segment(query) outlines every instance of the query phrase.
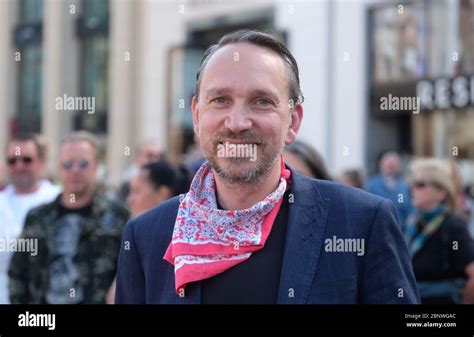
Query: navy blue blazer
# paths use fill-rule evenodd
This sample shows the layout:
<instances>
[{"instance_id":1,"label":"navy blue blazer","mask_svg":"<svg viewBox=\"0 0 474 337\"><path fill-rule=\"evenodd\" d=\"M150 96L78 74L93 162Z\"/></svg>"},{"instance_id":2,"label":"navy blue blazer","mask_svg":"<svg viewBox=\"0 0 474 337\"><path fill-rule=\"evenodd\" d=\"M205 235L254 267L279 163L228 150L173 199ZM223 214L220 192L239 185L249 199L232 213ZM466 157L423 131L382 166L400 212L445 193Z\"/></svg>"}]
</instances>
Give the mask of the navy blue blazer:
<instances>
[{"instance_id":1,"label":"navy blue blazer","mask_svg":"<svg viewBox=\"0 0 474 337\"><path fill-rule=\"evenodd\" d=\"M354 188L335 183L307 178L293 171L291 177L291 191L293 198L289 205L287 232L278 293L278 304L303 304L392 303L396 304L419 303L419 296L410 258L404 239L399 229L396 209L391 201ZM200 282L195 282L187 285L184 298L175 293L174 266L162 259L171 239L180 198L174 197L126 224L118 264L116 291L116 303L140 304L144 303L197 304L201 303ZM360 242L359 251L355 251L355 242ZM350 239L363 239L356 241Z\"/></svg>"}]
</instances>

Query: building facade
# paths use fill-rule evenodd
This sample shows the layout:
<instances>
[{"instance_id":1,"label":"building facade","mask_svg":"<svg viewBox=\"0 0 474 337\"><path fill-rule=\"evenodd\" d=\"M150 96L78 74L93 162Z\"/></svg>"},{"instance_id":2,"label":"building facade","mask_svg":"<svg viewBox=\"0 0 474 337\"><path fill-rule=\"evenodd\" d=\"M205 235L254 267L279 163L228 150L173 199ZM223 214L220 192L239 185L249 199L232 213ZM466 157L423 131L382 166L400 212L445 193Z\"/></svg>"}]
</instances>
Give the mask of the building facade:
<instances>
[{"instance_id":1,"label":"building facade","mask_svg":"<svg viewBox=\"0 0 474 337\"><path fill-rule=\"evenodd\" d=\"M0 84L0 147L4 145L10 135L20 130L38 132L48 145L49 169L54 173L60 139L73 129L89 129L100 137L110 184L118 184L125 168L133 159L137 145L149 139L157 139L176 161L192 144L192 123L190 107L196 72L204 50L224 33L241 28L255 28L275 33L286 42L299 64L304 101L304 119L299 138L314 146L322 155L331 171L337 173L346 168L360 168L368 172L372 171L378 151L391 148L422 155L447 156L448 143L458 147L459 158L468 162L473 156L468 124L472 121L472 108L453 109L425 108L416 117L405 111L380 111L380 98L389 94L417 96L416 83L445 75L453 76L472 72L472 0L440 0L447 8L428 5L426 1L403 2L401 14L399 5L392 2L307 0L294 1L206 0L173 1L167 0L5 0L0 2L0 16L6 24L0 27L0 71L8 79ZM433 40L430 53L420 56L418 39L428 29L426 17L416 17L428 9L433 23L446 12L450 18L441 32L430 32L434 36L443 36ZM56 109L57 97L95 97L95 113ZM457 51L463 65L446 63L444 52ZM430 58L432 73L420 71Z\"/></svg>"}]
</instances>

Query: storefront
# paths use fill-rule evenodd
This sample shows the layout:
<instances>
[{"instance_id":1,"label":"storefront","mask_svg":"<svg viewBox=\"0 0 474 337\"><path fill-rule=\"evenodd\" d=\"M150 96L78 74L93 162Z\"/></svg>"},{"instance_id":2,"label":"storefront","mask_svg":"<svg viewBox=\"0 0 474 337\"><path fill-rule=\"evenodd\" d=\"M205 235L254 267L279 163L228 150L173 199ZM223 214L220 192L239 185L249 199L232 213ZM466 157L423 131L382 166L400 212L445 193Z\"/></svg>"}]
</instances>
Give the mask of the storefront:
<instances>
[{"instance_id":1,"label":"storefront","mask_svg":"<svg viewBox=\"0 0 474 337\"><path fill-rule=\"evenodd\" d=\"M460 166L466 183L474 184L474 0L460 0L454 1L440 0L438 1L412 1L399 4L384 5L371 8L369 12L370 49L370 99L369 130L374 130L368 139L377 137L377 142L368 141L368 158L373 162L379 152L389 148L394 148L408 155L441 157L454 159ZM406 102L414 102L413 106L391 104L388 109L381 104L387 97Z\"/></svg>"}]
</instances>

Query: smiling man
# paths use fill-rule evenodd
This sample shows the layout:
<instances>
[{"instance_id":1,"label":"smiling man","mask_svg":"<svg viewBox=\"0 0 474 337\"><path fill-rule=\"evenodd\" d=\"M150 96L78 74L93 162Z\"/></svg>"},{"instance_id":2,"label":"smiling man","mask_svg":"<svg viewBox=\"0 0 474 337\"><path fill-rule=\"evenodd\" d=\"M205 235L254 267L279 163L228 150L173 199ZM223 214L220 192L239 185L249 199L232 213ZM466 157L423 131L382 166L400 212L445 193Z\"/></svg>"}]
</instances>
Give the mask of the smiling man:
<instances>
[{"instance_id":1,"label":"smiling man","mask_svg":"<svg viewBox=\"0 0 474 337\"><path fill-rule=\"evenodd\" d=\"M189 192L184 196L173 198L130 222L125 229L118 265L116 303L243 303L247 304L298 303L417 303L419 298L408 252L397 224L396 210L391 202L359 190L332 183L306 178L285 166L282 156L284 145L294 143L303 118L302 98L297 63L286 47L273 36L256 31L243 30L226 35L206 51L198 74L192 106L194 130L206 161L195 175ZM337 245L338 240L364 243L364 252L350 248L355 245ZM222 146L239 146L254 150L245 152L220 151ZM325 239L335 240L336 246L324 245Z\"/></svg>"}]
</instances>

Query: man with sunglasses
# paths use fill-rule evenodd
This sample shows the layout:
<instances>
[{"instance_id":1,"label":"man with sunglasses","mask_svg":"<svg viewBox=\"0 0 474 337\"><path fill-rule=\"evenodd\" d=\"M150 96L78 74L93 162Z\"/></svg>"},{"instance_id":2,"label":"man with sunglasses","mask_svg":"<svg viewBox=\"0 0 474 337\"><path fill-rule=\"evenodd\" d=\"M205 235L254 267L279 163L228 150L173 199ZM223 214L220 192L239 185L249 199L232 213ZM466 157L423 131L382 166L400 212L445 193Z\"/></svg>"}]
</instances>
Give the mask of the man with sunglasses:
<instances>
[{"instance_id":1,"label":"man with sunglasses","mask_svg":"<svg viewBox=\"0 0 474 337\"><path fill-rule=\"evenodd\" d=\"M0 226L0 239L5 242L11 242L19 237L22 231L27 212L33 208L42 204L50 202L59 194L60 190L58 187L52 185L48 180L42 179L44 164L44 151L34 136L25 134L14 137L7 145L5 163L11 184L7 185L4 191L0 192L0 218L2 222ZM13 251L0 252L0 303L5 304L9 303L8 292L8 277L7 273Z\"/></svg>"},{"instance_id":2,"label":"man with sunglasses","mask_svg":"<svg viewBox=\"0 0 474 337\"><path fill-rule=\"evenodd\" d=\"M12 303L73 304L104 303L106 294L115 276L117 260L123 227L129 216L128 211L121 205L109 200L98 192L96 179L98 166L96 138L86 132L76 132L67 137L63 142L60 151L59 175L63 186L63 192L51 203L32 210L27 217L22 238L38 238L38 256L20 253L15 253L9 270L10 282L10 298Z\"/></svg>"}]
</instances>

